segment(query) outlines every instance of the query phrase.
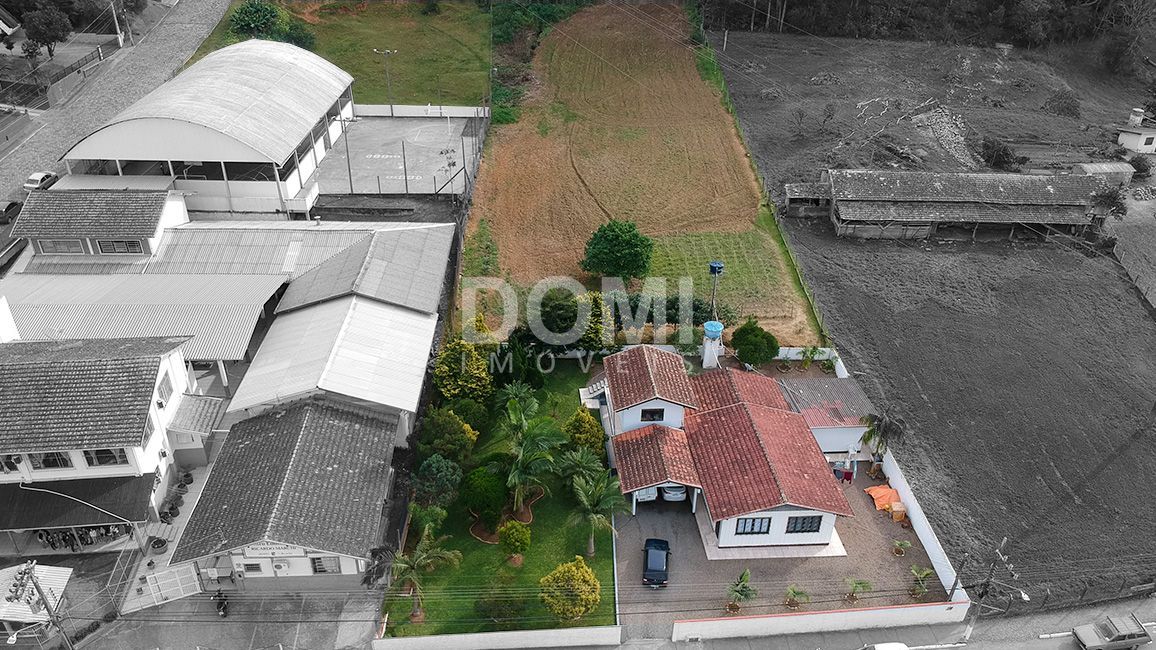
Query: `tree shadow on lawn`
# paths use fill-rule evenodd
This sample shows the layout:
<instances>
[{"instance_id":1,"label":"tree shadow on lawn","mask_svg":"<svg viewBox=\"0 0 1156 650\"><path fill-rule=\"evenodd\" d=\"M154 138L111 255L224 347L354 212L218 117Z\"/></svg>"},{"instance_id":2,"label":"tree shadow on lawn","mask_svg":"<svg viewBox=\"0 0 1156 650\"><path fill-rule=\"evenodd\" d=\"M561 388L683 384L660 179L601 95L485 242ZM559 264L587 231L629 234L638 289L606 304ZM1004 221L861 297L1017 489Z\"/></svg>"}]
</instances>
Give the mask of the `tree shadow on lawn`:
<instances>
[{"instance_id":1,"label":"tree shadow on lawn","mask_svg":"<svg viewBox=\"0 0 1156 650\"><path fill-rule=\"evenodd\" d=\"M396 637L438 634L458 634L514 629L533 629L573 626L614 625L614 588L612 535L603 531L596 536L596 557L587 560L594 570L601 584L602 601L596 611L576 622L561 624L541 603L538 597L538 580L561 563L570 561L585 552L588 530L583 526L569 526L566 522L576 503L559 480L554 480L549 487L549 494L535 505L531 545L520 568L509 567L507 555L501 546L485 544L470 536L471 517L459 503L452 504L441 534L452 536L443 546L463 553L460 566L440 569L429 576L425 583L425 623L412 625L407 620L412 600L397 593L388 595L382 609L389 615L389 634ZM526 598L526 608L514 623L498 624L477 614L475 605L503 573L512 577L511 589Z\"/></svg>"}]
</instances>

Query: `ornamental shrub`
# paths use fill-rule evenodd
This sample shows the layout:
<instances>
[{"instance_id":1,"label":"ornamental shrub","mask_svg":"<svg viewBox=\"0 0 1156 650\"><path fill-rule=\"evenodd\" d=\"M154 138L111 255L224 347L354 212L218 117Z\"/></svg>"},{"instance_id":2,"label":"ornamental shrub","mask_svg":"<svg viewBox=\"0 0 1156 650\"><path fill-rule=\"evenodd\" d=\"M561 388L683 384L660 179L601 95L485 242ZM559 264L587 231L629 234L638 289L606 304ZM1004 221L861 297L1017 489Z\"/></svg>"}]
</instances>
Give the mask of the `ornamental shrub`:
<instances>
[{"instance_id":1,"label":"ornamental shrub","mask_svg":"<svg viewBox=\"0 0 1156 650\"><path fill-rule=\"evenodd\" d=\"M445 399L454 400L464 397L473 399L484 404L493 391L493 383L485 356L480 353L477 347L458 338L454 338L447 341L440 352L433 371L434 384Z\"/></svg>"},{"instance_id":2,"label":"ornamental shrub","mask_svg":"<svg viewBox=\"0 0 1156 650\"><path fill-rule=\"evenodd\" d=\"M593 417L587 408L579 406L575 412L564 424L562 428L574 446L587 448L594 452L601 460L606 461L605 434L599 421Z\"/></svg>"},{"instance_id":3,"label":"ornamental shrub","mask_svg":"<svg viewBox=\"0 0 1156 650\"><path fill-rule=\"evenodd\" d=\"M753 318L749 318L746 322L734 331L731 337L731 345L735 350L740 361L753 366L759 366L773 361L779 352L779 345L776 338L772 334L761 328Z\"/></svg>"},{"instance_id":4,"label":"ornamental shrub","mask_svg":"<svg viewBox=\"0 0 1156 650\"><path fill-rule=\"evenodd\" d=\"M446 404L445 408L451 411L461 419L470 428L479 433L490 428L490 415L487 408L472 398L460 398Z\"/></svg>"},{"instance_id":5,"label":"ornamental shrub","mask_svg":"<svg viewBox=\"0 0 1156 650\"><path fill-rule=\"evenodd\" d=\"M575 621L594 611L600 603L600 583L593 571L581 556L575 556L574 561L561 564L539 581L540 589L539 596L544 606L561 621Z\"/></svg>"},{"instance_id":6,"label":"ornamental shrub","mask_svg":"<svg viewBox=\"0 0 1156 650\"><path fill-rule=\"evenodd\" d=\"M416 502L411 502L409 507L411 526L420 533L429 527L434 534L439 530L444 521L447 516L446 510L442 507L436 505L424 506Z\"/></svg>"},{"instance_id":7,"label":"ornamental shrub","mask_svg":"<svg viewBox=\"0 0 1156 650\"><path fill-rule=\"evenodd\" d=\"M415 498L418 503L424 506L437 506L445 509L456 497L458 487L462 479L462 471L458 464L439 455L435 454L424 461L418 469L415 485Z\"/></svg>"},{"instance_id":8,"label":"ornamental shrub","mask_svg":"<svg viewBox=\"0 0 1156 650\"><path fill-rule=\"evenodd\" d=\"M461 503L466 509L475 514L487 529L492 531L496 528L508 499L508 489L504 478L495 473L488 467L478 467L470 472L466 477L462 485Z\"/></svg>"},{"instance_id":9,"label":"ornamental shrub","mask_svg":"<svg viewBox=\"0 0 1156 650\"><path fill-rule=\"evenodd\" d=\"M244 0L234 11L230 19L230 29L236 34L248 36L258 36L270 34L274 31L280 18L279 8L266 0Z\"/></svg>"},{"instance_id":10,"label":"ornamental shrub","mask_svg":"<svg viewBox=\"0 0 1156 650\"><path fill-rule=\"evenodd\" d=\"M478 437L478 432L469 426L456 414L448 408L436 408L428 411L422 421L418 445L418 453L423 457L427 458L437 454L458 464L464 463Z\"/></svg>"},{"instance_id":11,"label":"ornamental shrub","mask_svg":"<svg viewBox=\"0 0 1156 650\"><path fill-rule=\"evenodd\" d=\"M529 526L516 520L511 519L503 524L498 529L499 540L504 549L511 555L519 555L524 553L529 549L531 542L531 531Z\"/></svg>"}]
</instances>

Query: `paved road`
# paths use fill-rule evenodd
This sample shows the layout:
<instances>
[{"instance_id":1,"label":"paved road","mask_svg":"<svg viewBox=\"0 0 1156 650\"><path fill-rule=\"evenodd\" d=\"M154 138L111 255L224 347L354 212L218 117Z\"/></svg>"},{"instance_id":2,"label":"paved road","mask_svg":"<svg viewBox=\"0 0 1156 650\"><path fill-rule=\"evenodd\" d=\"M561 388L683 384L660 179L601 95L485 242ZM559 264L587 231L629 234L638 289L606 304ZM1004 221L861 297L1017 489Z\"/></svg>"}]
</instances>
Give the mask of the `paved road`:
<instances>
[{"instance_id":1,"label":"paved road","mask_svg":"<svg viewBox=\"0 0 1156 650\"><path fill-rule=\"evenodd\" d=\"M57 161L75 142L102 126L117 113L171 77L187 60L219 21L228 5L228 0L181 0L138 46L124 49L104 64L105 68L93 79L66 105L48 110L34 120L35 127L44 127L0 162L0 195L19 199L24 195L18 188L28 175L38 170L62 170L64 166Z\"/></svg>"}]
</instances>

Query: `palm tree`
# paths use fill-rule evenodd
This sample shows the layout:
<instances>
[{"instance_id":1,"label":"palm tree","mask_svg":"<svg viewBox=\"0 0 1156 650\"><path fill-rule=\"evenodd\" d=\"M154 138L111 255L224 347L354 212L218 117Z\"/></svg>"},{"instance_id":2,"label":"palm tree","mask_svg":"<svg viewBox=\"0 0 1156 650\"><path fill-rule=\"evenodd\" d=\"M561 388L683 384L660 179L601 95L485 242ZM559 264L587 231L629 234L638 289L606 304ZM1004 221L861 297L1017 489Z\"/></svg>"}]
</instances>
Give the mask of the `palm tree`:
<instances>
[{"instance_id":1,"label":"palm tree","mask_svg":"<svg viewBox=\"0 0 1156 650\"><path fill-rule=\"evenodd\" d=\"M611 476L610 471L604 469L593 477L576 476L573 481L573 489L579 508L572 513L568 521L569 525L578 525L587 524L590 528L586 555L592 558L595 554L595 535L600 530L613 530L611 519L613 512L622 512L626 510L626 503L621 491L619 479Z\"/></svg>"},{"instance_id":2,"label":"palm tree","mask_svg":"<svg viewBox=\"0 0 1156 650\"><path fill-rule=\"evenodd\" d=\"M559 474L572 486L577 478L581 477L589 480L604 472L606 468L597 454L587 447L577 447L579 448L564 452L559 459Z\"/></svg>"},{"instance_id":3,"label":"palm tree","mask_svg":"<svg viewBox=\"0 0 1156 650\"><path fill-rule=\"evenodd\" d=\"M444 549L440 546L450 537L445 535L434 539L431 529L427 527L413 550L408 553L392 553L392 562L391 573L394 589L400 589L407 586L413 599L413 604L410 615L411 622L418 623L425 619L422 605L424 590L422 582L425 575L445 565L457 566L461 562L462 556L461 551ZM368 576L362 577L364 582Z\"/></svg>"},{"instance_id":4,"label":"palm tree","mask_svg":"<svg viewBox=\"0 0 1156 650\"><path fill-rule=\"evenodd\" d=\"M539 407L537 400L531 397L528 401L522 401L516 398L506 399L505 420L501 426L515 444L525 435L535 417Z\"/></svg>"},{"instance_id":5,"label":"palm tree","mask_svg":"<svg viewBox=\"0 0 1156 650\"><path fill-rule=\"evenodd\" d=\"M849 591L846 597L848 601L854 602L858 600L860 594L871 591L874 588L868 580L848 578L847 582L849 586Z\"/></svg>"},{"instance_id":6,"label":"palm tree","mask_svg":"<svg viewBox=\"0 0 1156 650\"><path fill-rule=\"evenodd\" d=\"M545 481L555 467L555 460L553 450L565 442L566 438L555 422L547 418L539 418L528 423L525 432L516 439L511 439L510 444L511 461L508 471L507 485L513 492L513 508L516 513L523 509L526 495L532 487L539 487L545 491Z\"/></svg>"},{"instance_id":7,"label":"palm tree","mask_svg":"<svg viewBox=\"0 0 1156 650\"><path fill-rule=\"evenodd\" d=\"M738 611L743 603L750 601L757 597L758 593L757 589L750 584L750 573L749 569L745 569L738 579L728 587L728 608L734 611Z\"/></svg>"},{"instance_id":8,"label":"palm tree","mask_svg":"<svg viewBox=\"0 0 1156 650\"><path fill-rule=\"evenodd\" d=\"M917 565L912 565L911 570L914 580L914 584L911 590L911 595L916 598L922 598L928 591L926 580L934 574L934 570L930 568Z\"/></svg>"},{"instance_id":9,"label":"palm tree","mask_svg":"<svg viewBox=\"0 0 1156 650\"><path fill-rule=\"evenodd\" d=\"M538 404L535 394L535 390L528 384L518 381L514 381L504 386L496 391L495 398L499 406L506 405L512 400L518 402L522 407L523 411L527 411L531 418L537 410Z\"/></svg>"},{"instance_id":10,"label":"palm tree","mask_svg":"<svg viewBox=\"0 0 1156 650\"><path fill-rule=\"evenodd\" d=\"M863 415L860 419L860 423L867 428L860 441L873 447L877 455L881 456L886 453L891 444L901 442L906 432L906 423L902 418L893 415L887 410L882 415L874 414Z\"/></svg>"}]
</instances>

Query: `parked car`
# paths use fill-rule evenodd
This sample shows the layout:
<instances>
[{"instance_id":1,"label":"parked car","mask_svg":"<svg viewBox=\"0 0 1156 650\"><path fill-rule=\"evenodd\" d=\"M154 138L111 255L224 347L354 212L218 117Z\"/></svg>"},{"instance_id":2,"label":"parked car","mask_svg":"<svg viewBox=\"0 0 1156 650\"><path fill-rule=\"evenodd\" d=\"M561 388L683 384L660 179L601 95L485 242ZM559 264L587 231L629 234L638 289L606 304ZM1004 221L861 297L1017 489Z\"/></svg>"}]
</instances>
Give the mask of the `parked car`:
<instances>
[{"instance_id":1,"label":"parked car","mask_svg":"<svg viewBox=\"0 0 1156 650\"><path fill-rule=\"evenodd\" d=\"M685 486L678 485L680 486L665 486L661 488L662 496L664 501L677 502L685 501L687 498L687 490Z\"/></svg>"},{"instance_id":2,"label":"parked car","mask_svg":"<svg viewBox=\"0 0 1156 650\"><path fill-rule=\"evenodd\" d=\"M634 491L634 497L637 502L641 502L656 501L658 494L658 487L650 487Z\"/></svg>"},{"instance_id":3,"label":"parked car","mask_svg":"<svg viewBox=\"0 0 1156 650\"><path fill-rule=\"evenodd\" d=\"M46 189L55 183L60 177L56 174L50 171L34 172L23 185L23 189L28 191Z\"/></svg>"},{"instance_id":4,"label":"parked car","mask_svg":"<svg viewBox=\"0 0 1156 650\"><path fill-rule=\"evenodd\" d=\"M645 542L643 552L644 558L643 584L655 588L665 587L668 583L668 564L670 553L669 541L649 537Z\"/></svg>"},{"instance_id":5,"label":"parked car","mask_svg":"<svg viewBox=\"0 0 1156 650\"><path fill-rule=\"evenodd\" d=\"M8 224L18 215L23 205L21 202L11 201L0 201L0 225Z\"/></svg>"},{"instance_id":6,"label":"parked car","mask_svg":"<svg viewBox=\"0 0 1156 650\"><path fill-rule=\"evenodd\" d=\"M1126 649L1133 650L1150 643L1153 639L1135 615L1131 614L1127 616L1109 616L1099 622L1078 626L1072 629L1072 634L1080 648L1084 650L1121 650Z\"/></svg>"}]
</instances>

